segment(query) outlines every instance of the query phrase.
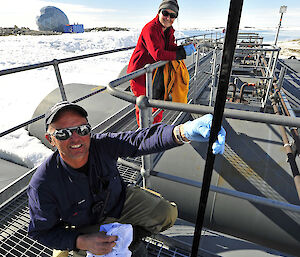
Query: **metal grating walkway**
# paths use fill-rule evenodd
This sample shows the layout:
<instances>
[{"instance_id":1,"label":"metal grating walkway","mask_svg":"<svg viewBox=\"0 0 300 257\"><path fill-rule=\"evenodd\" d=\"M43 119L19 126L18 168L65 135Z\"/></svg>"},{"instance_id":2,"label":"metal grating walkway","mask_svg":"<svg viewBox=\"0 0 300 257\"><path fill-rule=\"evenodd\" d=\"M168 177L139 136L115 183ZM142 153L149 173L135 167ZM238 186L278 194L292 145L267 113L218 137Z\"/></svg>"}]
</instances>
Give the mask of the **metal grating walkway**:
<instances>
[{"instance_id":1,"label":"metal grating walkway","mask_svg":"<svg viewBox=\"0 0 300 257\"><path fill-rule=\"evenodd\" d=\"M49 248L28 237L27 236L27 228L29 221L29 216L27 204L27 196L25 192L18 197L16 199L0 210L0 256L11 257L31 257L42 256L40 257L52 256L52 250ZM168 246L157 240L150 238L146 238L146 245L150 256L155 256L168 257L166 256L182 257L189 256L189 254L183 250Z\"/></svg>"},{"instance_id":2,"label":"metal grating walkway","mask_svg":"<svg viewBox=\"0 0 300 257\"><path fill-rule=\"evenodd\" d=\"M28 199L26 193L23 194L10 203L0 210L0 256L14 257L29 256L27 257L44 256L52 256L52 250L37 242L27 237L27 227L30 219L27 204Z\"/></svg>"}]
</instances>

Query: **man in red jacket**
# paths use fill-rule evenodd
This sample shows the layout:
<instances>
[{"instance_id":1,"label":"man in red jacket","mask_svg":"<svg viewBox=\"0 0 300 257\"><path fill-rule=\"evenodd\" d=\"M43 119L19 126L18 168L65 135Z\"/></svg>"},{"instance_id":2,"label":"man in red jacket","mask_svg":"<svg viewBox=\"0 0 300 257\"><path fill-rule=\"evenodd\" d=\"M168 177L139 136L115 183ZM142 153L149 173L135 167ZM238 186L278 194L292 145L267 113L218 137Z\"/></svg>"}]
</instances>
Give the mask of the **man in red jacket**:
<instances>
[{"instance_id":1,"label":"man in red jacket","mask_svg":"<svg viewBox=\"0 0 300 257\"><path fill-rule=\"evenodd\" d=\"M157 16L151 21L144 26L140 35L135 49L132 55L128 67L127 74L144 67L147 64L151 64L163 60L178 60L185 59L187 55L191 55L195 50L193 44L185 46L177 46L175 42L173 23L178 15L179 8L177 0L163 0L159 7ZM146 95L146 89L145 85L146 77L147 76L143 75L130 81L131 89L135 96ZM154 119L154 123L160 122L162 119L162 110ZM136 115L138 126L139 124L139 111L136 105Z\"/></svg>"}]
</instances>

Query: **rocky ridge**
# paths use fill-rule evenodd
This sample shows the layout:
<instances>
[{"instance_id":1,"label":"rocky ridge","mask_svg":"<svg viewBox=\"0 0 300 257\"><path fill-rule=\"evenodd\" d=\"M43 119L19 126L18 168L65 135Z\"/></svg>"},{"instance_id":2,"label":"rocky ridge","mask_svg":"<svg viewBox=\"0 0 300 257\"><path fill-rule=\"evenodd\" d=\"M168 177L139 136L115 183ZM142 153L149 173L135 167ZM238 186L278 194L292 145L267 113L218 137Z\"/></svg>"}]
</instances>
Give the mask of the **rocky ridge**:
<instances>
[{"instance_id":1,"label":"rocky ridge","mask_svg":"<svg viewBox=\"0 0 300 257\"><path fill-rule=\"evenodd\" d=\"M18 26L13 26L15 27L10 27L6 28L0 27L0 36L9 36L14 35L12 36L25 35L31 35L35 36L46 35L60 35L64 33L60 32L48 31L43 31L31 30L31 29L27 27L23 27L19 28ZM94 28L89 28L84 30L85 32L98 31L128 31L128 29L124 28L115 27L109 28L111 27L96 27Z\"/></svg>"}]
</instances>

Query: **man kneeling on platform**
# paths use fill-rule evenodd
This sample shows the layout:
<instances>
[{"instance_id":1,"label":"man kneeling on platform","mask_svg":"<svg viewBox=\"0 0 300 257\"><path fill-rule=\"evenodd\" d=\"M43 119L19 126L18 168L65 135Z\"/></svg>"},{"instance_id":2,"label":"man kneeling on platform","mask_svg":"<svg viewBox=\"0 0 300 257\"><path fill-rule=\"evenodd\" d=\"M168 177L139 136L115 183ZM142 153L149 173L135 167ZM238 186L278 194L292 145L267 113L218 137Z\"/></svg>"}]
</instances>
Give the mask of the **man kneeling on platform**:
<instances>
[{"instance_id":1,"label":"man kneeling on platform","mask_svg":"<svg viewBox=\"0 0 300 257\"><path fill-rule=\"evenodd\" d=\"M73 251L73 256L86 256L86 250L96 255L103 255L111 253L118 239L115 235L109 236L99 230L100 225L116 222L133 225L133 240L129 248L135 256L147 256L145 247L141 246L141 239L152 234L156 234L169 228L173 225L177 217L177 208L175 203L170 202L148 190L135 186L129 186L124 183L117 168L117 157L133 157L163 151L180 145L191 140L198 141L208 141L212 119L212 115L209 114L195 120L177 126L161 124L155 124L148 128L135 131L112 133L102 133L91 135L91 127L88 122L86 110L80 106L63 100L50 108L45 117L46 129L46 139L58 149L37 169L30 182L28 189L30 220L28 231L30 237L49 247L55 249L52 256L68 256L68 251ZM223 153L225 141L225 131L222 127L219 133L218 139L213 145L213 154Z\"/></svg>"}]
</instances>

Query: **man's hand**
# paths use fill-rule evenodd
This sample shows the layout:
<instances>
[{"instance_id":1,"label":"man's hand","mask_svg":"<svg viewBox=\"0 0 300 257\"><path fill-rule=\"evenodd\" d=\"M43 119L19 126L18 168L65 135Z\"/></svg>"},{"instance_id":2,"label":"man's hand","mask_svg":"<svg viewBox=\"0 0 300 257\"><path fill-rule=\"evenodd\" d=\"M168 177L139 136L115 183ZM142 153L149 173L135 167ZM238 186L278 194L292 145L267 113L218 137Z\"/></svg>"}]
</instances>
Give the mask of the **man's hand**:
<instances>
[{"instance_id":1,"label":"man's hand","mask_svg":"<svg viewBox=\"0 0 300 257\"><path fill-rule=\"evenodd\" d=\"M96 233L80 235L77 238L76 243L76 247L79 249L83 250L87 250L94 254L99 255L103 255L107 254L111 252L113 247L116 245L115 241L117 240L117 236L108 236L103 232L98 232Z\"/></svg>"},{"instance_id":2,"label":"man's hand","mask_svg":"<svg viewBox=\"0 0 300 257\"><path fill-rule=\"evenodd\" d=\"M189 121L183 124L182 127L183 138L187 138L188 140L202 142L206 142L209 140L210 132L212 121L213 116L210 113L192 121ZM217 139L212 146L213 154L223 154L225 146L225 140L226 132L222 126L220 131L219 131Z\"/></svg>"}]
</instances>

